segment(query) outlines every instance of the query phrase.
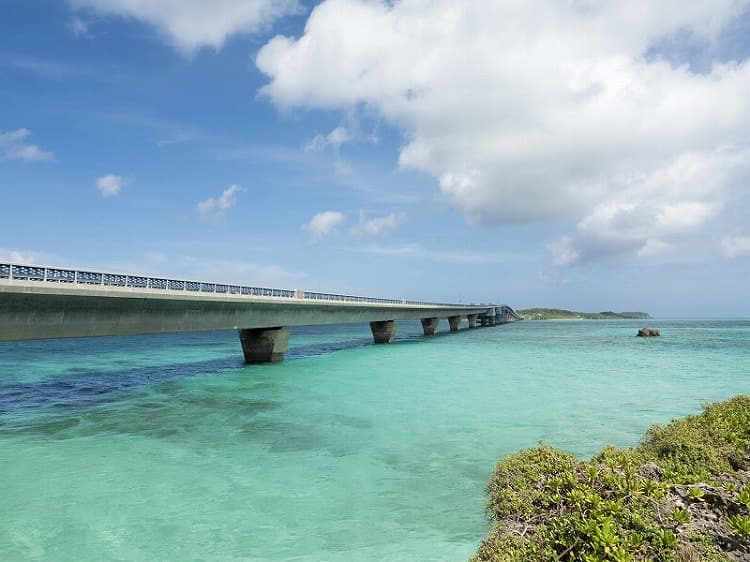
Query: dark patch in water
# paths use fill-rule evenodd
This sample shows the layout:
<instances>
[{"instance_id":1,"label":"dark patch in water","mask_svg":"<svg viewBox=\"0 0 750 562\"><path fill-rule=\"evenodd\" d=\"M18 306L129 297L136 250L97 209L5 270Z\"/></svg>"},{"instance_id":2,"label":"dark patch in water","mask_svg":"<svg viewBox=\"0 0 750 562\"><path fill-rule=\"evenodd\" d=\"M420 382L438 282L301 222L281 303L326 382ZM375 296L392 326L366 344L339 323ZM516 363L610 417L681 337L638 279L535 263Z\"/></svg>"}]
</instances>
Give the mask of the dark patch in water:
<instances>
[{"instance_id":1,"label":"dark patch in water","mask_svg":"<svg viewBox=\"0 0 750 562\"><path fill-rule=\"evenodd\" d=\"M109 364L123 367L103 372L75 366L45 380L0 385L0 436L31 435L46 439L65 439L106 433L171 438L193 432L204 425L206 416L217 414L226 417L228 423L237 425L226 429L237 431L246 438L265 444L274 451L323 450L337 456L350 454L349 448L333 442L327 431L365 430L371 427L371 421L351 416L331 415L312 420L307 424L258 422L257 415L283 407L283 403L263 398L278 389L278 384L262 374L264 367L250 366L255 371L255 380L247 375L241 355L237 353L228 357L190 363L127 368L133 363L125 356ZM95 338L75 341L27 342L12 349L20 365L40 354L96 354L102 345L111 345L112 339ZM310 344L289 349L287 359L316 356L372 345L370 337L351 337L348 326L340 335L342 341ZM208 382L199 394L186 392L180 379L213 373L231 371L230 377L237 377L231 390L224 382L214 385ZM138 349L154 338L143 337L117 338L119 351L126 352L128 348ZM197 346L214 349L226 347L227 341L180 341L176 347ZM405 334L399 340L422 339L417 335ZM319 332L330 336L330 328L326 327ZM302 333L317 333L307 327Z\"/></svg>"},{"instance_id":2,"label":"dark patch in water","mask_svg":"<svg viewBox=\"0 0 750 562\"><path fill-rule=\"evenodd\" d=\"M112 396L94 403L55 404L43 414L34 418L18 417L14 414L6 417L5 423L0 423L0 435L33 435L40 438L61 439L106 434L144 436L159 439L173 438L183 435L191 435L204 424L207 416L218 415L225 417L230 423L253 418L258 414L280 408L282 404L275 401L240 397L226 393L213 396L195 396L184 393L162 394L162 401L155 392L148 391L140 400L136 395L124 400ZM69 417L73 406L78 417ZM74 427L76 431L68 433L63 431Z\"/></svg>"},{"instance_id":3,"label":"dark patch in water","mask_svg":"<svg viewBox=\"0 0 750 562\"><path fill-rule=\"evenodd\" d=\"M65 418L61 419L54 419L48 420L38 423L34 423L20 424L14 427L0 423L0 434L11 434L16 435L35 434L52 437L60 437L61 433L67 430L78 426L80 422L80 418Z\"/></svg>"},{"instance_id":4,"label":"dark patch in water","mask_svg":"<svg viewBox=\"0 0 750 562\"><path fill-rule=\"evenodd\" d=\"M0 416L19 410L41 408L67 409L72 404L84 405L109 400L111 396L121 391L157 383L167 383L176 379L219 371L243 368L244 364L239 354L231 357L176 365L151 366L103 372L87 370L80 367L71 367L63 375L36 382L0 385ZM29 361L39 354L59 353L94 354L102 344L106 347L116 340L120 350L130 347L139 347L157 339L169 342L170 346L183 347L197 346L215 349L228 346L226 340L213 341L175 341L175 335L155 335L118 338L88 338L74 341L64 340L52 340L41 342L25 342L10 349L22 358L28 356ZM358 348L373 345L370 337L350 337L352 326L339 327L342 340L291 347L287 354L287 360L328 354L343 350ZM300 328L300 333L309 335L318 333L328 335L337 329L325 326ZM113 364L124 366L131 364L127 358L114 359ZM416 335L407 333L396 339L402 341L420 338ZM270 385L261 383L255 388L265 388Z\"/></svg>"},{"instance_id":5,"label":"dark patch in water","mask_svg":"<svg viewBox=\"0 0 750 562\"><path fill-rule=\"evenodd\" d=\"M353 416L349 416L337 414L331 417L339 424L358 429L370 429L373 425L371 421L367 419Z\"/></svg>"},{"instance_id":6,"label":"dark patch in water","mask_svg":"<svg viewBox=\"0 0 750 562\"><path fill-rule=\"evenodd\" d=\"M290 348L286 356L287 359L291 358L294 359L299 358L325 355L339 351L367 346L373 344L370 338L360 338L351 340L336 342L321 343L304 346L299 346Z\"/></svg>"},{"instance_id":7,"label":"dark patch in water","mask_svg":"<svg viewBox=\"0 0 750 562\"><path fill-rule=\"evenodd\" d=\"M246 422L242 427L242 432L246 437L255 442L267 445L270 451L277 452L289 452L313 450L319 450L325 448L325 439L321 433L312 430L310 426L288 422L265 420Z\"/></svg>"},{"instance_id":8,"label":"dark patch in water","mask_svg":"<svg viewBox=\"0 0 750 562\"><path fill-rule=\"evenodd\" d=\"M279 408L282 404L276 401L247 398L240 398L220 395L216 396L207 395L205 396L190 396L180 397L179 402L184 405L192 407L204 408L215 411L226 411L227 409L240 410L243 414L250 413L254 414Z\"/></svg>"},{"instance_id":9,"label":"dark patch in water","mask_svg":"<svg viewBox=\"0 0 750 562\"><path fill-rule=\"evenodd\" d=\"M159 366L107 372L93 372L89 371L69 376L55 378L32 383L21 383L0 387L0 416L21 409L64 406L73 403L81 405L98 402L118 392L156 383L167 382L176 379L235 368L241 365L236 359L221 359L188 364Z\"/></svg>"},{"instance_id":10,"label":"dark patch in water","mask_svg":"<svg viewBox=\"0 0 750 562\"><path fill-rule=\"evenodd\" d=\"M217 348L226 347L230 345L227 341L212 342L208 342L202 341L198 345L202 348ZM173 345L176 347L192 348L196 346L196 342L179 342Z\"/></svg>"},{"instance_id":11,"label":"dark patch in water","mask_svg":"<svg viewBox=\"0 0 750 562\"><path fill-rule=\"evenodd\" d=\"M139 403L134 406L135 408L148 411L153 410L162 409L166 408L167 404L160 402L142 402L144 403Z\"/></svg>"}]
</instances>

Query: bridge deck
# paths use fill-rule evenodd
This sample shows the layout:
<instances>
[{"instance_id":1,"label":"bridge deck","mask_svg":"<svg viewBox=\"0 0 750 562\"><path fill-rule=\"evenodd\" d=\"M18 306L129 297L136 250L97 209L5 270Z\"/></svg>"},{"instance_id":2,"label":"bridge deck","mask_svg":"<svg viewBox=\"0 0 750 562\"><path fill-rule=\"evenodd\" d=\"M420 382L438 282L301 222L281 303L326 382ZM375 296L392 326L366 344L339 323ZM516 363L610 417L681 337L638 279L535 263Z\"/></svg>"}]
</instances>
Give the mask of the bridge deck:
<instances>
[{"instance_id":1,"label":"bridge deck","mask_svg":"<svg viewBox=\"0 0 750 562\"><path fill-rule=\"evenodd\" d=\"M5 264L0 264L0 341L233 329L238 329L247 360L279 360L285 350L288 332L280 327L342 323L369 322L376 342L385 343L393 340L396 320L421 319L426 335L435 334L439 319L448 319L452 331L458 330L461 318L468 318L470 327L477 326L477 316L482 318L481 325L493 325L518 319L511 307L493 304L467 305L353 296L295 290L185 281L161 278Z\"/></svg>"},{"instance_id":2,"label":"bridge deck","mask_svg":"<svg viewBox=\"0 0 750 562\"><path fill-rule=\"evenodd\" d=\"M138 276L0 264L0 340L13 340L229 329L240 329L355 322L366 322L434 317L441 318L474 314L494 314L494 305L465 305L364 297L294 290L194 282Z\"/></svg>"}]
</instances>

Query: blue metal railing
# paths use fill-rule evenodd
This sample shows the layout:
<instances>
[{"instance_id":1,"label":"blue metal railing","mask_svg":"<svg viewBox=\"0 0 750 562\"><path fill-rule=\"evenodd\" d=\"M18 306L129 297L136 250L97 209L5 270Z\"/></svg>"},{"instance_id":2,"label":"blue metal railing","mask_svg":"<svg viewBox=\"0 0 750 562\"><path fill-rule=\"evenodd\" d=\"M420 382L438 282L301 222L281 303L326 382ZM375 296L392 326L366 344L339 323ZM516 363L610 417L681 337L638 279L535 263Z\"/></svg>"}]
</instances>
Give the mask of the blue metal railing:
<instances>
[{"instance_id":1,"label":"blue metal railing","mask_svg":"<svg viewBox=\"0 0 750 562\"><path fill-rule=\"evenodd\" d=\"M438 303L422 301L377 298L338 294L263 287L232 285L132 275L96 272L80 270L0 263L0 279L55 283L148 289L178 292L218 294L283 298L300 298L306 300L336 302L445 307L462 308L498 305L477 305Z\"/></svg>"},{"instance_id":2,"label":"blue metal railing","mask_svg":"<svg viewBox=\"0 0 750 562\"><path fill-rule=\"evenodd\" d=\"M437 304L420 301L412 301L392 299L386 299L348 295L313 292L304 291L303 296L304 299L327 301L340 302L370 303L377 304L401 304L422 305ZM440 305L443 306L463 306L461 305Z\"/></svg>"}]
</instances>

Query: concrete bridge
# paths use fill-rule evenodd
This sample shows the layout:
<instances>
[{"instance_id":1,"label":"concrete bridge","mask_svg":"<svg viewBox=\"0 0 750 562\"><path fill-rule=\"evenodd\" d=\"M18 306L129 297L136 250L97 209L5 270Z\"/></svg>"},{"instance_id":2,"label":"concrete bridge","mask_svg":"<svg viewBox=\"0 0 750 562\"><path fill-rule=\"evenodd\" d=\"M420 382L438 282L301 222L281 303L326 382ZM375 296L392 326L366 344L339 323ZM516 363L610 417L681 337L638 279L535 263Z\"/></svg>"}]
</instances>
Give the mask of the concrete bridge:
<instances>
[{"instance_id":1,"label":"concrete bridge","mask_svg":"<svg viewBox=\"0 0 750 562\"><path fill-rule=\"evenodd\" d=\"M294 290L178 280L174 279L14 264L0 264L0 341L233 329L238 331L246 361L251 363L274 362L283 360L290 334L288 326L369 322L375 343L391 343L395 337L397 320L420 319L426 336L437 334L441 319L447 319L450 331L458 331L465 317L469 328L497 325L521 319L510 306L495 304L452 304L365 297Z\"/></svg>"}]
</instances>

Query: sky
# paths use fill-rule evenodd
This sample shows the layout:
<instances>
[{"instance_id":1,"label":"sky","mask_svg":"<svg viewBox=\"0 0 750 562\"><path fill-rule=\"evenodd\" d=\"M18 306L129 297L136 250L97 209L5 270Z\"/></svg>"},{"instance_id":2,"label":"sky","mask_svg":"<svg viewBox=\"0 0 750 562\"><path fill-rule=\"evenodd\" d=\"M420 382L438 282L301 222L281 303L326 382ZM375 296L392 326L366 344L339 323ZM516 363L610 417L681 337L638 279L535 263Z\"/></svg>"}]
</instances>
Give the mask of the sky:
<instances>
[{"instance_id":1,"label":"sky","mask_svg":"<svg viewBox=\"0 0 750 562\"><path fill-rule=\"evenodd\" d=\"M750 0L677 1L537 0L321 0L3 0L0 13L0 261L60 266L393 298L506 303L516 308L552 307L586 311L646 311L657 316L750 316Z\"/></svg>"}]
</instances>

